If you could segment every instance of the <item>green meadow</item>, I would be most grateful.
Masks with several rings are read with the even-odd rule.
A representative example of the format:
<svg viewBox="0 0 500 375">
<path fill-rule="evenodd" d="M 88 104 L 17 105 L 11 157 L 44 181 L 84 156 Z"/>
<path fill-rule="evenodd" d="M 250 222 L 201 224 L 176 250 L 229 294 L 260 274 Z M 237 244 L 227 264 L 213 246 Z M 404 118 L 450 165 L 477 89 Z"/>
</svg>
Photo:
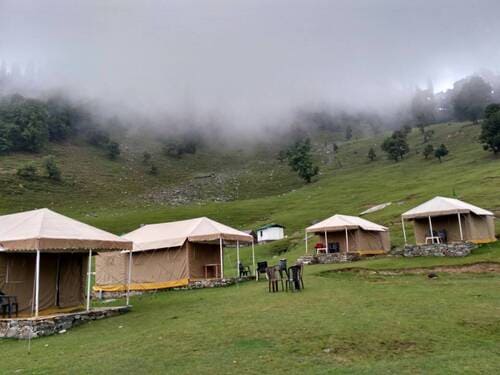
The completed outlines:
<svg viewBox="0 0 500 375">
<path fill-rule="evenodd" d="M 133 310 L 123 316 L 92 322 L 56 336 L 33 340 L 29 355 L 27 341 L 0 340 L 0 373 L 44 374 L 59 373 L 106 374 L 111 372 L 184 374 L 227 373 L 261 374 L 404 373 L 500 373 L 500 273 L 439 272 L 437 278 L 431 279 L 425 274 L 401 274 L 390 276 L 374 273 L 334 272 L 345 267 L 360 267 L 374 270 L 473 264 L 479 262 L 500 263 L 500 243 L 481 246 L 466 258 L 406 258 L 383 256 L 348 264 L 305 266 L 305 290 L 299 293 L 267 293 L 267 282 L 250 281 L 226 288 L 160 292 L 132 298 Z M 19 181 L 13 172 L 29 155 L 4 156 L 0 168 L 0 211 L 4 213 L 45 206 L 118 234 L 132 230 L 142 224 L 205 216 L 245 230 L 271 221 L 285 225 L 287 239 L 256 247 L 257 259 L 277 263 L 279 258 L 287 258 L 290 263 L 304 253 L 304 227 L 336 213 L 355 215 L 376 204 L 391 202 L 390 206 L 365 218 L 390 227 L 393 246 L 402 245 L 400 213 L 436 195 L 457 197 L 500 214 L 500 160 L 483 150 L 477 141 L 479 126 L 468 123 L 434 125 L 435 134 L 431 144 L 445 143 L 451 152 L 441 163 L 436 159 L 424 160 L 422 137 L 416 129 L 409 137 L 411 150 L 409 157 L 397 163 L 387 160 L 378 148 L 384 136 L 341 143 L 333 161 L 326 158 L 320 147 L 326 135 L 318 135 L 315 141 L 315 157 L 322 170 L 317 182 L 305 186 L 270 154 L 261 154 L 260 162 L 250 153 L 241 152 L 225 164 L 225 155 L 204 155 L 217 161 L 218 168 L 236 179 L 240 194 L 226 202 L 202 201 L 179 205 L 157 204 L 136 199 L 148 187 L 173 183 L 166 173 L 156 180 L 151 176 L 144 178 L 139 160 L 126 153 L 118 162 L 105 161 L 93 151 L 74 145 L 55 146 L 67 176 L 76 175 L 57 186 L 41 180 L 41 187 Z M 180 161 L 164 161 L 179 181 L 201 172 L 196 155 L 186 160 L 183 172 Z M 235 273 L 236 256 L 233 247 L 225 251 L 226 274 Z M 366 156 L 370 147 L 377 149 L 378 159 L 370 163 Z M 247 247 L 242 249 L 242 261 L 251 264 L 251 250 Z M 244 168 L 248 174 L 232 174 Z"/>
</svg>

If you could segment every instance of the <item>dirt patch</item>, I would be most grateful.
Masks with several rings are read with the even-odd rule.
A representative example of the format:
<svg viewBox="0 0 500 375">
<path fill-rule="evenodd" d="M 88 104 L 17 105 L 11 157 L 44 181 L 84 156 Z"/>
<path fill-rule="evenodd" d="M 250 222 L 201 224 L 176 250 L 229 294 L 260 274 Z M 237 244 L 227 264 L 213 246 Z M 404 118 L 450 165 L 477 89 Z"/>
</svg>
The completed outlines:
<svg viewBox="0 0 500 375">
<path fill-rule="evenodd" d="M 465 265 L 436 266 L 432 267 L 424 267 L 400 269 L 382 269 L 378 270 L 374 269 L 352 267 L 336 270 L 326 271 L 329 273 L 340 273 L 349 272 L 361 274 L 377 275 L 392 276 L 404 274 L 426 274 L 430 272 L 457 273 L 500 273 L 500 263 L 490 262 L 481 262 Z"/>
</svg>

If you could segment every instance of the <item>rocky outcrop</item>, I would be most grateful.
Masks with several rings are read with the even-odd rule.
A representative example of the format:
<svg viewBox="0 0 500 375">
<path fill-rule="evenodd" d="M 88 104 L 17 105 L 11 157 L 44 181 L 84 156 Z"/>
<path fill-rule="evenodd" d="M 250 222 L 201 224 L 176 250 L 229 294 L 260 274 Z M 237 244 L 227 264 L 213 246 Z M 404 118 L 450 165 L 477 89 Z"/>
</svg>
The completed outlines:
<svg viewBox="0 0 500 375">
<path fill-rule="evenodd" d="M 97 320 L 122 314 L 129 311 L 130 307 L 126 306 L 116 307 L 94 309 L 88 312 L 69 313 L 36 318 L 24 318 L 0 319 L 0 338 L 7 338 L 26 339 L 52 335 L 56 333 L 63 333 L 67 330 L 75 326 L 91 320 Z"/>
<path fill-rule="evenodd" d="M 463 257 L 469 255 L 473 249 L 474 249 L 478 246 L 474 244 L 469 242 L 456 242 L 458 243 L 440 244 L 412 245 L 406 245 L 403 249 L 403 256 L 408 257 L 431 256 L 446 257 Z"/>
<path fill-rule="evenodd" d="M 323 264 L 342 263 L 356 261 L 360 259 L 359 255 L 355 253 L 330 253 L 326 254 L 308 255 L 301 256 L 297 261 L 304 264 Z"/>
</svg>

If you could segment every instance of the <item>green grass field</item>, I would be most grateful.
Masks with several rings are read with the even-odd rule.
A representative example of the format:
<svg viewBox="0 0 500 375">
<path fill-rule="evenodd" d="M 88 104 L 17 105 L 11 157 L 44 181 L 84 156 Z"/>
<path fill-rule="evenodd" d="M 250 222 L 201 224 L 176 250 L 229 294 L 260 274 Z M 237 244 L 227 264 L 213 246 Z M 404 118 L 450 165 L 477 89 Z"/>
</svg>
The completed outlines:
<svg viewBox="0 0 500 375">
<path fill-rule="evenodd" d="M 414 258 L 379 257 L 349 264 L 306 267 L 306 289 L 300 293 L 267 294 L 267 282 L 249 282 L 223 289 L 165 292 L 133 298 L 133 311 L 123 316 L 90 323 L 58 336 L 33 340 L 31 354 L 27 355 L 27 343 L 23 341 L 0 340 L 0 373 L 108 373 L 112 372 L 188 374 L 201 373 L 458 373 L 500 373 L 500 274 L 444 273 L 432 281 L 424 275 L 387 276 L 328 271 L 351 266 L 380 269 L 426 267 L 500 261 L 500 244 L 484 245 L 467 258 Z M 0 179 L 4 183 L 0 189 L 0 212 L 9 212 L 35 207 L 46 206 L 118 234 L 132 230 L 143 224 L 201 216 L 207 216 L 243 230 L 270 222 L 285 224 L 287 239 L 275 243 L 257 247 L 257 260 L 266 259 L 273 263 L 283 256 L 291 262 L 304 253 L 303 230 L 314 221 L 339 213 L 355 215 L 373 205 L 390 201 L 392 205 L 366 218 L 390 227 L 393 245 L 402 245 L 402 235 L 399 214 L 435 195 L 454 196 L 499 213 L 500 160 L 485 152 L 477 142 L 479 127 L 463 123 L 436 125 L 433 144 L 445 143 L 451 152 L 443 162 L 423 159 L 421 137 L 415 129 L 410 136 L 411 154 L 401 163 L 388 162 L 380 152 L 377 160 L 371 164 L 365 156 L 372 145 L 377 149 L 383 137 L 357 140 L 341 144 L 335 162 L 329 164 L 317 145 L 315 154 L 323 172 L 317 182 L 304 186 L 283 166 L 265 156 L 260 161 L 247 154 L 227 162 L 231 171 L 248 167 L 246 192 L 231 202 L 200 202 L 178 206 L 148 204 L 134 198 L 148 187 L 149 181 L 135 177 L 141 161 L 102 162 L 95 150 L 76 150 L 73 154 L 60 145 L 61 157 L 69 170 L 77 171 L 70 157 L 80 158 L 82 174 L 73 187 L 67 182 L 59 186 L 43 181 L 42 187 L 21 187 L 12 172 L 27 155 L 1 158 Z M 209 167 L 196 167 L 199 155 L 187 162 L 186 173 L 193 176 Z M 230 276 L 236 262 L 234 251 L 229 248 L 226 252 L 226 273 Z M 250 248 L 243 248 L 241 257 L 246 264 L 250 264 Z M 227 158 L 210 155 L 223 170 Z M 271 180 L 264 178 L 271 165 L 278 171 Z M 182 168 L 180 164 L 172 169 L 180 181 Z M 116 176 L 129 179 L 110 186 Z M 161 176 L 165 184 L 176 184 L 167 176 Z"/>
<path fill-rule="evenodd" d="M 500 321 L 500 274 L 461 274 L 441 273 L 437 279 L 429 279 L 424 275 L 382 276 L 327 272 L 339 266 L 306 266 L 305 290 L 299 293 L 268 294 L 266 281 L 251 281 L 228 288 L 164 292 L 132 298 L 133 311 L 123 316 L 89 323 L 59 335 L 32 341 L 32 354 L 27 353 L 27 341 L 0 341 L 2 373 L 85 373 L 104 374 L 113 372 L 186 374 L 201 373 L 241 373 L 250 374 L 287 372 L 292 374 L 363 373 L 498 373 L 500 366 Z M 443 262 L 421 258 L 392 261 L 385 259 L 359 262 L 359 265 L 375 267 L 424 266 Z M 468 258 L 458 259 L 451 262 L 470 263 L 487 259 L 500 261 L 499 248 L 491 246 L 479 250 Z"/>
</svg>

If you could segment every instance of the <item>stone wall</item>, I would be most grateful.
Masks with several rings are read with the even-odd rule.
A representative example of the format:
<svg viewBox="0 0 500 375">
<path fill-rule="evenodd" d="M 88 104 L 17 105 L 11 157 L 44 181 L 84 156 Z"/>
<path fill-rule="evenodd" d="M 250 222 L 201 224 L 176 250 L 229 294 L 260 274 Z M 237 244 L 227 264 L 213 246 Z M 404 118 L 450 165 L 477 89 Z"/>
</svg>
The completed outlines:
<svg viewBox="0 0 500 375">
<path fill-rule="evenodd" d="M 456 242 L 458 243 L 440 244 L 412 245 L 406 245 L 403 249 L 403 256 L 407 257 L 430 256 L 437 256 L 444 257 L 442 256 L 455 257 L 461 257 L 469 255 L 474 248 L 478 247 L 474 244 L 469 242 Z"/>
<path fill-rule="evenodd" d="M 327 254 L 307 255 L 299 257 L 298 262 L 306 264 L 323 264 L 342 263 L 356 261 L 361 259 L 359 255 L 355 253 L 329 253 Z"/>
<path fill-rule="evenodd" d="M 90 320 L 97 320 L 122 314 L 129 311 L 130 307 L 126 306 L 121 307 L 99 308 L 87 312 L 83 312 L 55 315 L 46 317 L 32 318 L 24 318 L 0 319 L 0 338 L 7 338 L 26 339 L 52 335 L 56 333 L 64 333 L 66 330 Z"/>
</svg>

